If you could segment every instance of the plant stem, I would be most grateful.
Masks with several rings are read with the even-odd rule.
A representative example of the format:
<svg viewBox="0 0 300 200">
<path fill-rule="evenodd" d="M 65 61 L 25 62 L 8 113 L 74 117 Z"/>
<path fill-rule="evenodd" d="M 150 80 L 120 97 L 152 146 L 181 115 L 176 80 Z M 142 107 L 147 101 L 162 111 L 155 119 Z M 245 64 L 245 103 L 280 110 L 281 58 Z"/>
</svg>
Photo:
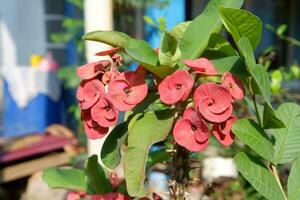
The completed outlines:
<svg viewBox="0 0 300 200">
<path fill-rule="evenodd" d="M 255 95 L 252 88 L 252 80 L 253 79 L 249 78 L 249 86 L 248 86 L 250 91 L 252 100 L 254 105 L 256 116 L 259 124 L 262 128 L 262 123 L 259 113 L 256 100 Z"/>
<path fill-rule="evenodd" d="M 189 152 L 184 148 L 176 144 L 175 145 L 175 153 L 173 159 L 173 163 L 174 171 L 172 183 L 170 188 L 171 192 L 170 199 L 175 200 L 185 200 L 186 186 L 189 168 Z"/>
<path fill-rule="evenodd" d="M 270 164 L 270 167 L 271 171 L 275 178 L 281 190 L 285 200 L 287 200 L 287 198 L 281 184 L 278 172 L 276 166 L 272 164 Z"/>
<path fill-rule="evenodd" d="M 262 127 L 262 123 L 259 113 L 257 105 L 256 99 L 254 94 L 251 94 L 252 99 L 254 106 L 257 119 L 260 126 Z"/>
</svg>

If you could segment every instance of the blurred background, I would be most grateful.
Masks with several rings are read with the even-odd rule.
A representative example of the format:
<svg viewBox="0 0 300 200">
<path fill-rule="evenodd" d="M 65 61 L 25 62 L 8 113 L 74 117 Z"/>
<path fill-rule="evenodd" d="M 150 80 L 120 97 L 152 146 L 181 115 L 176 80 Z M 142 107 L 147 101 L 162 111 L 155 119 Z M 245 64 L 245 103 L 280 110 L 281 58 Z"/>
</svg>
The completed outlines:
<svg viewBox="0 0 300 200">
<path fill-rule="evenodd" d="M 10 0 L 0 0 L 0 74 L 1 78 L 0 89 L 0 177 L 1 189 L 0 198 L 11 199 L 18 199 L 24 191 L 30 175 L 46 167 L 67 164 L 73 155 L 77 155 L 76 159 L 81 160 L 86 156 L 86 148 L 87 142 L 80 121 L 80 112 L 75 98 L 76 90 L 79 81 L 75 72 L 75 68 L 92 60 L 90 55 L 104 48 L 99 44 L 85 44 L 81 38 L 85 31 L 98 30 L 115 30 L 124 32 L 136 38 L 147 40 L 153 48 L 158 47 L 160 40 L 160 34 L 166 29 L 170 30 L 175 24 L 193 19 L 202 11 L 208 0 L 84 0 Z M 272 85 L 273 101 L 283 101 L 287 99 L 298 102 L 300 100 L 299 93 L 300 70 L 298 65 L 300 53 L 300 29 L 298 22 L 300 18 L 300 1 L 294 0 L 246 0 L 243 8 L 252 12 L 261 18 L 264 27 L 260 46 L 256 50 L 257 61 L 269 68 Z M 134 68 L 135 64 L 128 61 L 126 66 Z M 23 199 L 32 199 L 23 195 Z M 26 193 L 31 193 L 27 187 Z"/>
</svg>

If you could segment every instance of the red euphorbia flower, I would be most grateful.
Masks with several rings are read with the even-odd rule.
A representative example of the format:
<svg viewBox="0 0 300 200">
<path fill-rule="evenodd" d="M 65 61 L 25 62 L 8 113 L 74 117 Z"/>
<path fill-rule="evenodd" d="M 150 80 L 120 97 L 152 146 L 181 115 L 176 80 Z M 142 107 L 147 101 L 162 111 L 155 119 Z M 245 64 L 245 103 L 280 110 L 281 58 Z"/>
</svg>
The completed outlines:
<svg viewBox="0 0 300 200">
<path fill-rule="evenodd" d="M 93 120 L 103 127 L 109 127 L 115 124 L 118 120 L 118 112 L 109 101 L 105 98 L 101 98 L 91 109 L 91 115 Z"/>
<path fill-rule="evenodd" d="M 183 61 L 185 65 L 194 70 L 196 74 L 197 73 L 198 73 L 206 75 L 218 75 L 217 71 L 216 71 L 214 66 L 212 62 L 209 60 L 205 58 L 198 58 L 200 59 L 192 60 L 187 60 Z"/>
<path fill-rule="evenodd" d="M 208 121 L 218 123 L 223 122 L 228 119 L 232 112 L 232 107 L 231 100 L 232 100 L 231 96 L 229 92 L 225 87 L 218 85 L 214 83 L 205 83 L 203 84 L 202 84 L 195 90 L 194 95 L 194 101 L 196 106 L 200 112 L 203 117 Z"/>
<path fill-rule="evenodd" d="M 168 76 L 160 83 L 158 87 L 158 91 L 160 95 L 160 99 L 163 103 L 168 104 L 174 104 L 180 101 L 184 101 L 187 99 L 194 84 L 194 80 L 193 79 L 187 71 L 183 70 L 178 70 L 172 74 Z"/>
<path fill-rule="evenodd" d="M 122 111 L 126 111 L 130 110 L 135 107 L 135 105 L 141 102 L 145 97 L 147 95 L 148 87 L 144 79 L 144 75 L 139 74 L 135 72 L 124 72 L 109 84 L 108 90 L 108 94 L 107 98 L 110 100 L 117 110 Z"/>
<path fill-rule="evenodd" d="M 219 124 L 217 124 L 217 123 L 213 125 L 212 132 L 215 137 L 222 145 L 227 146 L 231 145 L 232 144 L 234 140 L 234 136 L 231 130 L 231 129 L 233 125 L 237 120 L 237 118 L 233 115 L 231 115 L 227 120 Z"/>
<path fill-rule="evenodd" d="M 110 68 L 111 62 L 108 60 L 101 60 L 103 61 L 94 62 L 86 64 L 82 66 L 78 67 L 76 71 L 78 76 L 82 79 L 91 79 L 102 73 L 103 73 L 108 70 L 109 66 Z"/>
<path fill-rule="evenodd" d="M 104 137 L 108 132 L 108 127 L 104 127 L 100 126 L 97 122 L 92 119 L 91 115 L 90 110 L 83 110 L 81 114 L 81 118 L 83 121 L 85 132 L 88 138 L 91 139 L 98 139 Z"/>
<path fill-rule="evenodd" d="M 91 200 L 128 200 L 132 199 L 128 196 L 121 193 L 115 192 L 110 192 L 112 193 L 108 193 L 104 195 L 92 195 Z"/>
<path fill-rule="evenodd" d="M 185 111 L 182 118 L 176 122 L 176 123 L 173 130 L 173 135 L 176 142 L 180 145 L 191 151 L 200 151 L 204 149 L 208 144 L 209 140 L 209 135 L 210 135 L 208 126 L 207 125 L 204 121 L 199 113 L 194 108 L 190 107 L 185 110 Z"/>
<path fill-rule="evenodd" d="M 105 94 L 104 86 L 102 82 L 96 79 L 91 79 L 93 80 L 83 80 L 80 84 L 78 88 L 76 97 L 77 97 L 81 109 L 88 109 L 92 107 L 99 99 L 99 98 L 104 96 Z"/>
<path fill-rule="evenodd" d="M 244 98 L 244 93 L 245 95 L 243 84 L 239 79 L 232 74 L 228 72 L 227 72 L 223 74 L 222 79 L 222 86 L 226 87 L 229 91 L 234 100 L 240 100 Z"/>
<path fill-rule="evenodd" d="M 104 73 L 102 77 L 102 82 L 107 85 L 113 80 L 117 78 L 120 74 L 120 73 L 116 68 L 112 68 L 111 70 Z"/>
</svg>

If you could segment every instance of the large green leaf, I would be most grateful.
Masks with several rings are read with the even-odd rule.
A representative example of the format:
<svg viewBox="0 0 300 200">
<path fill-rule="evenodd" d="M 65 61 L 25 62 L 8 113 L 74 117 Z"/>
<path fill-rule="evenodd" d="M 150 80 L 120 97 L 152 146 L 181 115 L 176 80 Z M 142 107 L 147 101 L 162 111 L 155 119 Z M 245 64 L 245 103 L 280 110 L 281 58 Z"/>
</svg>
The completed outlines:
<svg viewBox="0 0 300 200">
<path fill-rule="evenodd" d="M 95 41 L 105 43 L 115 47 L 120 47 L 125 48 L 128 44 L 128 43 L 131 38 L 131 37 L 124 33 L 115 31 L 92 31 L 94 32 L 90 32 L 84 35 L 83 38 L 85 40 Z"/>
<path fill-rule="evenodd" d="M 147 192 L 144 187 L 145 175 L 145 170 L 149 149 L 153 144 L 161 141 L 165 139 L 171 129 L 173 122 L 173 117 L 174 113 L 170 110 L 163 110 L 165 111 L 153 112 L 149 112 L 142 114 L 140 114 L 136 121 L 129 127 L 128 146 L 125 152 L 124 165 L 125 173 L 125 177 L 128 193 L 132 196 L 143 197 L 147 195 Z"/>
<path fill-rule="evenodd" d="M 258 63 L 250 73 L 254 80 L 256 84 L 256 86 L 263 97 L 267 105 L 272 109 L 273 109 L 271 104 L 270 101 L 271 90 L 270 89 L 270 82 L 269 75 L 264 66 L 259 64 Z"/>
<path fill-rule="evenodd" d="M 214 0 L 209 2 L 203 12 L 197 17 L 193 20 L 184 33 L 183 37 L 179 44 L 180 49 L 182 54 L 181 60 L 188 59 L 194 59 L 200 56 L 203 52 L 207 46 L 210 37 L 212 33 L 220 32 L 222 26 L 221 17 L 218 10 L 220 6 L 228 7 L 232 7 L 239 8 L 243 5 L 243 0 Z"/>
<path fill-rule="evenodd" d="M 238 49 L 240 53 L 245 59 L 246 66 L 249 73 L 253 70 L 256 64 L 255 57 L 253 51 L 253 49 L 250 42 L 248 38 L 244 37 L 243 37 L 237 42 Z"/>
<path fill-rule="evenodd" d="M 98 194 L 105 194 L 112 191 L 111 185 L 108 177 L 106 173 L 103 168 L 102 168 L 98 162 L 98 158 L 97 155 L 91 155 L 93 156 L 89 157 L 87 162 L 85 171 L 87 176 L 87 181 L 90 189 Z"/>
<path fill-rule="evenodd" d="M 175 27 L 174 26 L 170 32 L 173 36 L 174 36 L 179 40 L 181 40 L 183 36 L 184 33 L 189 25 L 190 25 L 191 21 L 187 21 L 183 22 L 179 24 L 178 23 Z"/>
<path fill-rule="evenodd" d="M 296 200 L 300 199 L 300 157 L 299 157 L 293 162 L 288 179 L 288 200 Z"/>
<path fill-rule="evenodd" d="M 52 188 L 63 188 L 72 190 L 76 190 L 87 191 L 87 186 L 85 178 L 85 174 L 83 170 L 72 168 L 59 168 L 51 167 L 43 171 L 43 175 L 42 176 L 45 182 L 47 182 L 48 186 Z"/>
<path fill-rule="evenodd" d="M 229 57 L 220 58 L 211 60 L 219 74 L 223 74 L 226 72 L 230 72 L 234 74 L 240 78 L 244 78 L 249 76 L 249 75 L 245 67 L 243 60 L 240 56 L 227 56 Z"/>
<path fill-rule="evenodd" d="M 300 156 L 300 106 L 294 103 L 283 103 L 275 112 L 277 117 L 285 124 L 285 128 L 276 129 L 274 130 L 275 144 L 274 146 L 275 150 L 275 163 L 286 163 L 290 162 L 296 158 Z"/>
<path fill-rule="evenodd" d="M 134 60 L 138 62 L 143 65 L 146 69 L 153 73 L 162 78 L 172 73 L 174 70 L 173 68 L 165 66 L 159 66 L 159 62 L 158 57 L 154 50 L 150 47 L 148 43 L 142 40 L 132 39 L 128 40 L 128 44 L 125 48 L 125 52 Z"/>
<path fill-rule="evenodd" d="M 101 159 L 104 165 L 110 169 L 112 169 L 116 168 L 119 164 L 121 159 L 121 156 L 120 149 L 127 137 L 127 126 L 128 126 L 127 122 L 123 122 L 114 127 L 113 129 L 105 140 L 102 147 L 101 152 Z"/>
<path fill-rule="evenodd" d="M 169 32 L 165 31 L 160 45 L 159 54 L 159 59 L 160 65 L 164 66 L 168 66 L 173 67 L 179 61 L 180 57 L 180 51 L 177 44 L 177 38 L 171 34 Z"/>
<path fill-rule="evenodd" d="M 269 75 L 264 66 L 259 64 L 256 64 L 253 52 L 249 39 L 245 37 L 242 37 L 239 41 L 238 43 L 239 49 L 240 54 L 245 58 L 246 67 L 249 73 L 253 79 L 256 87 L 258 88 L 259 92 L 263 97 L 268 106 L 272 109 L 272 106 L 270 102 L 270 93 L 271 95 L 270 86 L 270 82 Z"/>
<path fill-rule="evenodd" d="M 284 128 L 285 126 L 283 122 L 276 116 L 276 114 L 273 109 L 272 109 L 266 104 L 264 104 L 263 117 L 263 128 L 265 129 L 280 128 Z"/>
<path fill-rule="evenodd" d="M 219 58 L 231 56 L 238 56 L 238 54 L 237 52 L 228 41 L 228 40 L 223 37 L 219 34 L 215 33 L 213 33 L 210 38 L 209 41 L 207 48 L 204 52 L 202 56 L 210 59 L 217 58 Z"/>
<path fill-rule="evenodd" d="M 273 200 L 284 200 L 285 198 L 275 178 L 272 174 L 264 165 L 260 160 L 260 159 L 251 155 L 247 154 L 243 152 L 241 152 L 236 155 L 234 159 L 236 164 L 239 171 L 254 188 L 261 194 L 268 199 Z"/>
<path fill-rule="evenodd" d="M 260 41 L 262 30 L 262 23 L 258 17 L 247 11 L 239 9 L 231 8 L 227 8 L 221 7 L 220 10 L 222 16 L 222 20 L 224 25 L 228 31 L 229 32 L 230 32 L 233 38 L 237 44 L 241 37 L 246 37 L 249 39 L 253 49 L 255 49 L 258 45 Z"/>
<path fill-rule="evenodd" d="M 247 145 L 254 151 L 262 157 L 267 160 L 272 162 L 273 160 L 274 149 L 272 143 L 267 139 L 263 129 L 254 121 L 251 119 L 239 119 L 234 125 L 232 129 L 233 133 L 243 142 Z"/>
</svg>

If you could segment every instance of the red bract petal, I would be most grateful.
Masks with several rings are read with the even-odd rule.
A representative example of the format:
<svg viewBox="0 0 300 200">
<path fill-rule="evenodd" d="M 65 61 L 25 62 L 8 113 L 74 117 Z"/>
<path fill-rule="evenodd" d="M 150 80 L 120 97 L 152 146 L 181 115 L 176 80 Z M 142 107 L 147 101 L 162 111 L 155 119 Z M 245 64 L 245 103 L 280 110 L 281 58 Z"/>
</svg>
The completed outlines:
<svg viewBox="0 0 300 200">
<path fill-rule="evenodd" d="M 178 120 L 175 125 L 173 131 L 173 135 L 176 142 L 180 145 L 191 151 L 200 151 L 204 149 L 208 144 L 209 140 L 209 131 L 207 125 L 205 129 L 205 125 L 206 125 L 203 121 L 203 126 L 199 129 L 195 131 L 193 130 L 193 126 L 195 126 L 189 119 L 185 119 L 183 118 L 179 120 Z M 197 136 L 198 140 L 195 140 Z M 201 142 L 197 141 L 201 139 Z M 194 136 L 197 135 L 196 137 Z"/>
<path fill-rule="evenodd" d="M 97 53 L 94 55 L 101 56 L 107 56 L 105 55 L 113 56 L 116 52 L 120 50 L 122 48 L 116 47 L 114 48 L 113 48 L 103 51 Z"/>
<path fill-rule="evenodd" d="M 194 101 L 198 109 L 203 117 L 207 120 L 211 122 L 215 122 L 217 123 L 225 121 L 231 115 L 232 111 L 231 96 L 227 89 L 221 86 L 214 83 L 205 83 L 201 85 L 195 90 L 194 97 Z"/>
<path fill-rule="evenodd" d="M 143 80 L 143 75 L 135 73 L 136 72 L 126 72 L 122 75 L 118 76 L 118 78 L 113 81 L 109 84 L 108 91 L 108 98 L 119 111 L 127 111 L 133 108 L 137 104 L 141 102 L 145 97 L 147 94 L 148 87 L 144 79 Z"/>
<path fill-rule="evenodd" d="M 166 77 L 159 85 L 158 87 L 158 91 L 160 95 L 160 99 L 163 103 L 168 104 L 174 104 L 181 100 L 184 94 L 184 90 L 171 90 L 169 87 L 169 81 L 170 77 Z"/>
<path fill-rule="evenodd" d="M 231 145 L 232 144 L 234 140 L 234 136 L 231 130 L 231 129 L 233 125 L 237 120 L 238 119 L 234 116 L 232 114 L 226 121 L 219 124 L 214 124 L 212 130 L 212 132 L 214 136 L 222 145 L 227 146 Z"/>
<path fill-rule="evenodd" d="M 147 92 L 148 88 L 146 84 L 141 84 L 143 85 L 137 85 L 131 88 L 131 92 L 127 96 L 123 97 L 123 101 L 128 104 L 136 105 L 137 104 L 143 100 L 147 94 Z"/>
<path fill-rule="evenodd" d="M 222 86 L 223 86 L 228 89 L 228 90 L 233 98 L 233 99 L 238 100 L 239 100 L 243 99 L 245 94 L 244 89 L 243 83 L 236 77 L 232 74 L 228 72 L 226 73 L 224 73 L 222 77 Z"/>
<path fill-rule="evenodd" d="M 90 79 L 96 77 L 98 74 L 103 73 L 108 69 L 111 64 L 112 63 L 108 60 L 103 60 L 101 61 L 95 62 L 86 64 L 86 65 L 81 66 L 75 71 L 77 71 L 77 75 L 82 79 Z"/>
<path fill-rule="evenodd" d="M 190 107 L 186 108 L 186 109 L 183 114 L 183 118 L 185 119 L 189 119 L 192 123 L 198 123 L 196 122 L 204 120 L 202 118 L 202 117 L 197 111 L 194 107 Z"/>
<path fill-rule="evenodd" d="M 195 108 L 191 107 L 189 107 L 184 111 L 183 118 L 185 119 L 189 119 L 192 124 L 192 130 L 196 141 L 202 143 L 209 139 L 209 129 L 207 125 L 203 120 L 202 116 L 197 112 Z"/>
<path fill-rule="evenodd" d="M 160 95 L 160 100 L 164 103 L 169 104 L 173 104 L 178 102 L 179 101 L 185 101 L 188 97 L 193 86 L 194 82 L 193 78 L 191 77 L 187 71 L 183 70 L 178 70 L 172 74 L 168 76 L 159 84 L 158 91 Z"/>
<path fill-rule="evenodd" d="M 77 91 L 77 95 L 76 95 L 81 109 L 88 109 L 92 107 L 98 100 L 100 97 L 104 96 L 105 92 L 104 89 L 104 85 L 100 81 L 96 79 L 91 79 L 93 80 L 83 81 L 81 82 L 79 86 Z"/>
<path fill-rule="evenodd" d="M 109 129 L 108 128 L 99 126 L 100 125 L 93 127 L 89 127 L 87 123 L 85 122 L 84 121 L 84 126 L 85 132 L 88 138 L 91 139 L 98 139 L 103 137 L 107 134 Z"/>
<path fill-rule="evenodd" d="M 95 127 L 99 125 L 95 122 L 93 120 L 91 116 L 91 112 L 89 108 L 88 110 L 81 110 L 81 120 L 86 122 L 89 127 Z"/>
<path fill-rule="evenodd" d="M 118 112 L 112 105 L 109 101 L 103 98 L 102 97 L 91 109 L 91 115 L 93 120 L 103 127 L 109 127 L 113 125 L 117 122 L 118 118 Z"/>
<path fill-rule="evenodd" d="M 192 60 L 185 60 L 184 63 L 187 66 L 192 69 L 197 73 L 203 74 L 206 75 L 218 75 L 217 71 L 216 71 L 214 66 L 212 62 L 209 60 L 205 58 L 198 58 L 200 59 Z"/>
</svg>

